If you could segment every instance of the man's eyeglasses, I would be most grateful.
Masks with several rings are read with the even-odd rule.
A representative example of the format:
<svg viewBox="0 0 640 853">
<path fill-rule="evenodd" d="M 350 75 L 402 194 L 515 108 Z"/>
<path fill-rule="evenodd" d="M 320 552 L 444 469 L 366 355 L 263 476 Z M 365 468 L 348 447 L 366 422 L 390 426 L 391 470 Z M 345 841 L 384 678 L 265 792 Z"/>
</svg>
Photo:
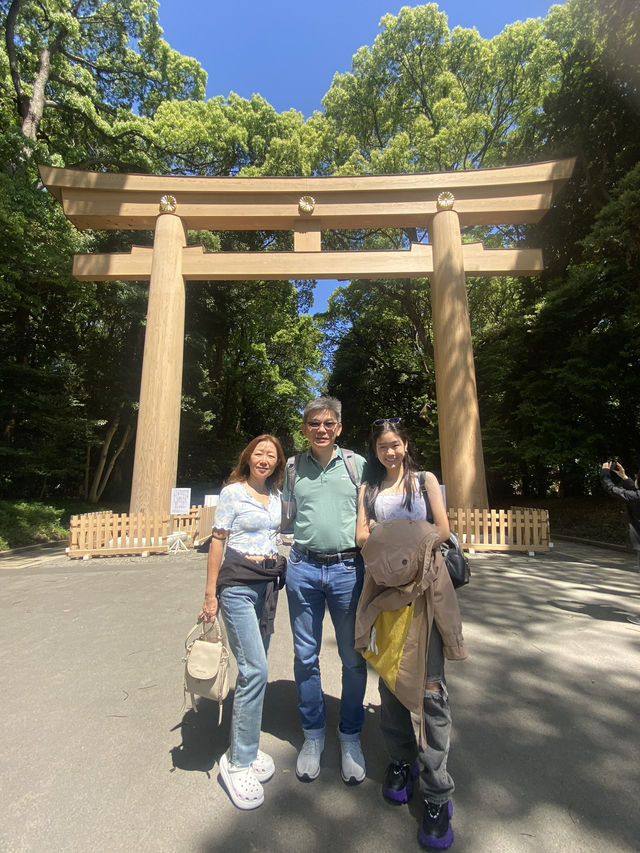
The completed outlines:
<svg viewBox="0 0 640 853">
<path fill-rule="evenodd" d="M 402 418 L 394 416 L 394 417 L 385 418 L 381 418 L 374 420 L 373 425 L 377 426 L 381 426 L 388 423 L 396 425 L 402 422 Z"/>
<path fill-rule="evenodd" d="M 305 423 L 310 429 L 315 430 L 319 429 L 320 427 L 324 427 L 328 432 L 336 428 L 338 424 L 338 422 L 334 420 L 328 420 L 322 421 L 316 420 L 312 420 Z"/>
</svg>

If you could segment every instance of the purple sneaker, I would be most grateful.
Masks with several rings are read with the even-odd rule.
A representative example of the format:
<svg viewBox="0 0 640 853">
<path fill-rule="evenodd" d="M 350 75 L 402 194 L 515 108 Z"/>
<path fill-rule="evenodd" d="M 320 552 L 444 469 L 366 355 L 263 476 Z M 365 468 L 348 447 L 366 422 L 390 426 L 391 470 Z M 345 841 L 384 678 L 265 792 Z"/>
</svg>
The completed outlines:
<svg viewBox="0 0 640 853">
<path fill-rule="evenodd" d="M 418 833 L 418 840 L 422 847 L 441 850 L 448 849 L 453 844 L 454 838 L 453 828 L 450 824 L 453 812 L 453 808 L 451 800 L 441 804 L 435 804 L 425 800 L 423 818 Z"/>
<path fill-rule="evenodd" d="M 385 800 L 392 804 L 401 804 L 408 803 L 411 798 L 413 792 L 414 782 L 419 774 L 419 770 L 417 762 L 411 764 L 404 762 L 398 762 L 394 761 L 387 768 L 384 778 L 382 788 L 382 793 Z"/>
</svg>

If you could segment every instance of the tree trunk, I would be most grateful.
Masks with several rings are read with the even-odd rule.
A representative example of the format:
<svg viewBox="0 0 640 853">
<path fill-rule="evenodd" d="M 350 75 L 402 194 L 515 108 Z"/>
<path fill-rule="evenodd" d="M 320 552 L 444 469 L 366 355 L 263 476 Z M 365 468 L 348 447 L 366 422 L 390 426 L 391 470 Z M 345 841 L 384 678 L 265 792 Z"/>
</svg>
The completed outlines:
<svg viewBox="0 0 640 853">
<path fill-rule="evenodd" d="M 17 62 L 16 46 L 14 41 L 17 18 L 22 4 L 22 0 L 13 0 L 8 11 L 5 26 L 5 40 L 7 55 L 9 62 L 9 68 L 19 107 L 20 114 L 23 119 L 26 115 L 28 108 L 29 99 L 23 88 Z"/>
<path fill-rule="evenodd" d="M 95 502 L 101 499 L 103 493 L 110 478 L 118 458 L 130 442 L 133 435 L 133 430 L 131 425 L 127 424 L 121 441 L 117 449 L 113 455 L 105 471 L 97 491 L 97 498 Z"/>
<path fill-rule="evenodd" d="M 23 135 L 32 141 L 36 141 L 46 102 L 46 88 L 51 72 L 51 57 L 57 51 L 63 34 L 58 34 L 50 43 L 42 48 L 37 74 L 32 84 L 25 89 L 18 64 L 16 44 L 16 27 L 23 0 L 13 0 L 7 13 L 6 24 L 5 42 L 11 78 L 14 86 L 22 120 L 21 130 Z M 30 157 L 31 151 L 29 147 L 25 145 L 23 152 L 26 158 Z M 30 87 L 32 91 L 31 96 L 27 93 Z"/>
<path fill-rule="evenodd" d="M 25 137 L 35 141 L 42 118 L 46 99 L 45 94 L 46 85 L 50 76 L 51 66 L 51 56 L 48 46 L 41 50 L 39 70 L 33 86 L 33 94 L 28 103 L 27 110 L 22 123 L 22 132 Z"/>
<path fill-rule="evenodd" d="M 88 500 L 92 503 L 97 503 L 99 499 L 98 492 L 103 472 L 105 468 L 108 454 L 111 443 L 120 423 L 120 412 L 109 426 L 100 452 L 100 455 L 88 497 Z"/>
<path fill-rule="evenodd" d="M 90 465 L 91 457 L 91 445 L 87 444 L 85 464 L 85 469 L 83 483 L 81 491 L 81 496 L 86 500 L 88 496 L 89 490 Z"/>
</svg>

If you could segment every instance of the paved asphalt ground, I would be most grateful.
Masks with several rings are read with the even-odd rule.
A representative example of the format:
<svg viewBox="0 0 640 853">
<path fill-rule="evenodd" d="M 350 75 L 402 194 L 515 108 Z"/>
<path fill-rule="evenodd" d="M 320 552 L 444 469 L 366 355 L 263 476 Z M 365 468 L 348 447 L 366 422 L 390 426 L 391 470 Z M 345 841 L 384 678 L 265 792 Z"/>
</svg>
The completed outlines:
<svg viewBox="0 0 640 853">
<path fill-rule="evenodd" d="M 0 851 L 173 851 L 187 853 L 264 851 L 306 853 L 378 853 L 419 850 L 415 835 L 422 808 L 418 797 L 408 806 L 386 806 L 379 793 L 386 760 L 378 735 L 379 707 L 375 678 L 370 674 L 363 744 L 368 776 L 362 785 L 348 788 L 340 781 L 335 730 L 338 718 L 339 664 L 331 631 L 326 629 L 322 663 L 328 711 L 328 736 L 319 779 L 308 785 L 298 782 L 293 768 L 301 741 L 292 676 L 292 653 L 285 595 L 281 599 L 271 651 L 261 746 L 276 758 L 276 775 L 266 786 L 266 804 L 251 813 L 235 810 L 218 779 L 217 760 L 228 744 L 230 696 L 221 728 L 211 705 L 197 714 L 182 705 L 182 642 L 198 611 L 204 587 L 205 554 L 193 552 L 157 556 L 69 561 L 58 547 L 0 557 L 0 671 L 2 675 L 2 721 L 0 793 Z M 495 554 L 472 555 L 473 583 L 459 594 L 470 660 L 448 665 L 448 682 L 455 723 L 450 766 L 458 787 L 454 800 L 455 851 L 514 853 L 608 853 L 640 850 L 640 626 L 627 621 L 627 613 L 640 615 L 640 582 L 633 555 L 558 541 L 553 551 L 535 556 Z"/>
</svg>

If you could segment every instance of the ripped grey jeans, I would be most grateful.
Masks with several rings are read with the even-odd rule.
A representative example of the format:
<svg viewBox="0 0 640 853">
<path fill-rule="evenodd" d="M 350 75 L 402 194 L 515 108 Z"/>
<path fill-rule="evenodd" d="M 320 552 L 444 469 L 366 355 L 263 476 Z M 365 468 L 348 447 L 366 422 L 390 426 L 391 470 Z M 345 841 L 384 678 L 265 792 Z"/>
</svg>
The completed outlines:
<svg viewBox="0 0 640 853">
<path fill-rule="evenodd" d="M 426 690 L 423 702 L 423 712 L 428 746 L 423 750 L 419 750 L 409 710 L 396 698 L 383 681 L 379 678 L 379 689 L 381 700 L 381 730 L 387 751 L 393 761 L 413 763 L 419 755 L 421 765 L 420 788 L 422 796 L 436 805 L 447 802 L 455 787 L 447 768 L 452 719 L 448 701 L 448 696 L 444 674 L 444 660 L 441 637 L 435 625 L 433 625 L 429 643 L 426 681 L 439 682 L 441 686 L 439 691 Z"/>
</svg>

